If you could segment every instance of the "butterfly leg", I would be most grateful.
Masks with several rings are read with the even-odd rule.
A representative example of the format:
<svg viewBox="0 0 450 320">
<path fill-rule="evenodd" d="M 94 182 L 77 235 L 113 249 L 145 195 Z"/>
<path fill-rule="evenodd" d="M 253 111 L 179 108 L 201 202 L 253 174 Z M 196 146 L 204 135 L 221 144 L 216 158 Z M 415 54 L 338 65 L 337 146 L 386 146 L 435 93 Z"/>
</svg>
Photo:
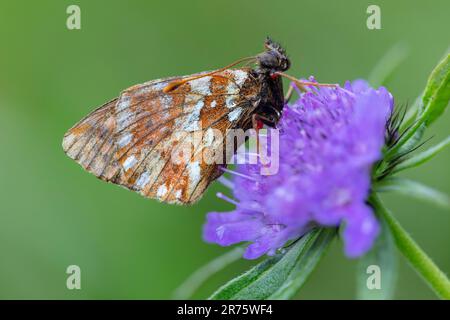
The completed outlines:
<svg viewBox="0 0 450 320">
<path fill-rule="evenodd" d="M 294 91 L 294 87 L 291 85 L 288 90 L 284 98 L 284 103 L 288 103 L 292 97 Z"/>
<path fill-rule="evenodd" d="M 260 147 L 259 140 L 259 130 L 263 128 L 264 124 L 266 124 L 273 128 L 275 128 L 276 124 L 274 121 L 262 115 L 256 113 L 252 115 L 252 126 L 256 133 L 256 143 L 257 153 L 259 154 Z"/>
<path fill-rule="evenodd" d="M 337 87 L 337 84 L 320 83 L 305 81 L 299 80 L 298 83 L 304 86 L 308 86 L 323 87 Z"/>
<path fill-rule="evenodd" d="M 276 75 L 281 76 L 286 78 L 290 80 L 302 91 L 306 91 L 305 86 L 325 87 L 335 87 L 339 86 L 336 84 L 320 83 L 300 80 L 294 77 L 283 72 L 278 71 L 273 74 Z"/>
<path fill-rule="evenodd" d="M 256 133 L 256 146 L 257 154 L 259 154 L 259 131 L 262 127 L 263 128 L 264 123 L 263 122 L 260 118 L 260 115 L 256 114 L 253 114 L 252 117 L 252 126 Z"/>
<path fill-rule="evenodd" d="M 299 80 L 298 80 L 294 82 L 297 87 L 298 87 L 300 91 L 305 92 L 307 91 L 305 87 L 306 86 L 325 87 L 335 87 L 338 85 L 334 84 L 330 84 L 311 82 Z M 284 98 L 284 103 L 288 103 L 292 97 L 293 94 L 295 89 L 294 86 L 291 85 L 288 90 Z"/>
</svg>

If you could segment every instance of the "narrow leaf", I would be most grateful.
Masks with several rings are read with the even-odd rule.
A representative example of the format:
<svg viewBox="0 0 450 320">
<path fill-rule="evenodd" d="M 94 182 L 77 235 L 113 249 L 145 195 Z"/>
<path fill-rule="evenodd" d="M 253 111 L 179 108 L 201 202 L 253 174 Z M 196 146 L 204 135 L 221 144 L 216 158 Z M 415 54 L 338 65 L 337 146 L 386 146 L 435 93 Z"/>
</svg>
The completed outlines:
<svg viewBox="0 0 450 320">
<path fill-rule="evenodd" d="M 412 138 L 416 142 L 420 140 L 423 134 L 425 128 L 432 124 L 436 120 L 437 120 L 444 111 L 449 103 L 450 97 L 450 54 L 447 54 L 445 58 L 440 62 L 432 72 L 429 78 L 422 97 L 422 103 L 415 122 L 402 136 L 396 144 L 385 154 L 385 161 L 388 161 L 395 157 L 405 149 L 404 145 L 408 143 Z"/>
<path fill-rule="evenodd" d="M 305 235 L 288 249 L 284 254 L 280 254 L 266 259 L 242 275 L 230 281 L 213 294 L 209 299 L 230 300 L 248 299 L 255 300 L 269 299 L 274 294 L 278 294 L 284 298 L 290 298 L 300 287 L 299 282 L 303 283 L 304 281 L 294 281 L 302 272 L 305 280 L 323 255 L 312 251 L 324 251 L 327 246 L 324 242 L 329 244 L 335 233 L 335 229 L 314 229 Z M 295 286 L 295 290 L 289 290 L 290 285 Z"/>
<path fill-rule="evenodd" d="M 292 298 L 301 288 L 326 252 L 330 244 L 336 233 L 334 230 L 328 230 L 329 232 L 323 234 L 323 236 L 317 238 L 316 240 L 305 255 L 297 264 L 295 268 L 284 284 L 268 298 L 282 300 Z"/>
<path fill-rule="evenodd" d="M 392 299 L 394 294 L 398 270 L 395 243 L 387 223 L 383 216 L 377 213 L 381 226 L 381 232 L 372 249 L 358 261 L 357 272 L 357 298 L 363 300 L 387 300 Z"/>
<path fill-rule="evenodd" d="M 212 300 L 228 300 L 235 299 L 234 297 L 242 290 L 257 280 L 264 272 L 268 270 L 276 264 L 282 257 L 281 254 L 273 257 L 265 259 L 265 260 L 243 274 L 233 279 L 223 286 L 216 291 L 209 299 Z"/>
<path fill-rule="evenodd" d="M 174 299 L 187 299 L 191 297 L 195 291 L 213 275 L 224 268 L 242 257 L 244 250 L 242 247 L 238 247 L 212 260 L 208 263 L 203 266 L 196 271 L 181 284 L 175 291 L 173 295 Z"/>
<path fill-rule="evenodd" d="M 402 227 L 389 210 L 386 209 L 379 199 L 377 195 L 374 195 L 371 202 L 377 212 L 384 217 L 389 226 L 397 247 L 415 270 L 422 276 L 425 281 L 435 292 L 441 299 L 450 299 L 450 282 L 446 275 L 440 270 L 428 256 L 411 237 Z"/>
<path fill-rule="evenodd" d="M 393 172 L 394 173 L 407 169 L 415 167 L 425 163 L 431 159 L 436 155 L 446 148 L 446 147 L 450 145 L 450 135 L 445 140 L 423 152 L 417 154 L 397 165 Z"/>
<path fill-rule="evenodd" d="M 391 179 L 386 179 L 374 185 L 374 190 L 378 192 L 396 192 L 406 196 L 416 198 L 441 207 L 449 209 L 450 205 L 450 198 L 445 194 L 432 188 L 415 181 L 399 178 L 389 178 Z"/>
<path fill-rule="evenodd" d="M 433 71 L 430 76 L 424 92 L 423 99 L 422 99 L 424 108 L 422 114 L 426 114 L 425 123 L 427 126 L 434 122 L 444 111 L 448 104 L 450 97 L 450 54 L 448 54 L 438 65 Z"/>
<path fill-rule="evenodd" d="M 409 51 L 407 47 L 404 43 L 398 43 L 390 48 L 378 62 L 372 70 L 368 78 L 368 82 L 374 87 L 378 87 L 385 84 L 385 83 L 402 62 L 403 62 L 408 55 Z"/>
</svg>

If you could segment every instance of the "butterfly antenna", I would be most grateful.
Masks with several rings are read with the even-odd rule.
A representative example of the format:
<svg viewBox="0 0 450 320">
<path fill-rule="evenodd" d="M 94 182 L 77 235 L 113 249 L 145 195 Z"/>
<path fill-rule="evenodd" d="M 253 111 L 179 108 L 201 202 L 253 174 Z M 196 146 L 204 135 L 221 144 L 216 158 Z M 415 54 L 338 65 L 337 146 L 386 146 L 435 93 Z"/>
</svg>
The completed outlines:
<svg viewBox="0 0 450 320">
<path fill-rule="evenodd" d="M 208 73 L 203 74 L 196 76 L 194 76 L 179 80 L 174 80 L 170 82 L 167 86 L 163 88 L 163 93 L 167 93 L 173 90 L 187 82 L 201 78 L 208 76 L 210 76 L 223 71 L 243 62 L 247 61 L 256 60 L 256 57 L 252 56 L 253 57 L 248 57 L 240 59 L 224 67 Z"/>
</svg>

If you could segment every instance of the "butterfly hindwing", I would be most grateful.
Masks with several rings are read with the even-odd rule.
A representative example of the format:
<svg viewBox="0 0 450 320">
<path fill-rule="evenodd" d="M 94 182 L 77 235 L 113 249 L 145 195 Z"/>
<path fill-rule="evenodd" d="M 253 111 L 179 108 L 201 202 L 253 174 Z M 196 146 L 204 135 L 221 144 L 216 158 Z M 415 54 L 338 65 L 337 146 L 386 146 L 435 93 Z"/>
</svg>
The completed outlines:
<svg viewBox="0 0 450 320">
<path fill-rule="evenodd" d="M 106 158 L 113 151 L 116 144 L 115 139 L 115 135 L 116 125 L 114 108 L 118 99 L 113 99 L 91 113 L 80 121 L 65 134 L 62 146 L 67 155 L 79 163 L 85 169 L 93 173 L 97 176 L 101 176 L 104 163 L 109 162 Z"/>
<path fill-rule="evenodd" d="M 218 149 L 223 147 L 227 130 L 235 128 L 254 110 L 259 94 L 260 84 L 252 75 L 250 69 L 230 69 L 189 81 L 166 93 L 163 90 L 174 78 L 161 79 L 134 86 L 124 91 L 120 96 L 94 111 L 66 133 L 63 142 L 64 151 L 87 170 L 103 180 L 115 183 L 149 197 L 172 203 L 189 203 L 197 201 L 211 181 L 218 176 L 218 165 L 214 163 L 206 163 L 197 157 L 205 148 Z M 173 162 L 172 155 L 184 147 L 197 134 L 202 137 L 192 143 L 192 157 Z M 210 133 L 213 129 L 222 133 L 223 139 L 216 137 L 211 138 Z M 193 76 L 184 76 L 176 79 L 188 78 Z"/>
</svg>

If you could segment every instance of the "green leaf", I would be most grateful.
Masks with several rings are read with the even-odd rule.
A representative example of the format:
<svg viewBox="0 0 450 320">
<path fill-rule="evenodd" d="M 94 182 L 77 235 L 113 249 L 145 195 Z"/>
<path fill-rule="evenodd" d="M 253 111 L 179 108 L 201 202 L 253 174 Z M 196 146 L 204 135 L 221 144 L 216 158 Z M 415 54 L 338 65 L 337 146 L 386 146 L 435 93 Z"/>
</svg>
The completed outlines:
<svg viewBox="0 0 450 320">
<path fill-rule="evenodd" d="M 449 102 L 450 96 L 450 54 L 448 54 L 438 65 L 433 71 L 430 76 L 424 92 L 422 100 L 423 102 L 423 109 L 422 114 L 425 114 L 424 120 L 427 127 L 431 124 L 443 113 Z"/>
<path fill-rule="evenodd" d="M 331 229 L 322 236 L 318 237 L 310 248 L 298 262 L 295 268 L 283 285 L 268 298 L 271 299 L 275 299 L 282 300 L 292 298 L 300 289 L 306 281 L 309 276 L 313 271 L 325 253 L 336 233 L 336 231 Z"/>
<path fill-rule="evenodd" d="M 432 204 L 442 207 L 447 209 L 450 208 L 450 198 L 445 194 L 432 188 L 415 181 L 410 180 L 401 178 L 389 178 L 377 183 L 373 186 L 374 190 L 378 192 L 396 192 L 403 195 L 425 201 Z"/>
<path fill-rule="evenodd" d="M 450 282 L 446 275 L 440 270 L 428 256 L 402 227 L 392 214 L 384 206 L 376 195 L 371 196 L 371 202 L 377 213 L 383 216 L 389 226 L 397 247 L 415 270 L 422 276 L 425 281 L 435 292 L 441 299 L 450 299 Z"/>
<path fill-rule="evenodd" d="M 241 258 L 244 251 L 243 247 L 237 247 L 214 259 L 209 262 L 200 268 L 196 271 L 183 282 L 174 292 L 173 297 L 175 299 L 181 300 L 190 298 L 195 291 L 213 275 L 227 266 Z"/>
<path fill-rule="evenodd" d="M 436 155 L 446 148 L 446 147 L 450 145 L 450 135 L 447 138 L 438 144 L 432 147 L 427 150 L 413 156 L 397 165 L 393 171 L 393 173 L 396 173 L 406 169 L 416 167 L 425 163 L 431 159 Z"/>
<path fill-rule="evenodd" d="M 398 67 L 406 58 L 409 52 L 408 47 L 403 43 L 398 43 L 390 48 L 378 62 L 372 70 L 368 78 L 368 82 L 374 87 L 378 87 L 385 84 L 385 83 L 390 77 Z"/>
<path fill-rule="evenodd" d="M 372 249 L 358 261 L 357 272 L 357 298 L 363 300 L 387 300 L 392 299 L 394 294 L 398 270 L 397 265 L 397 260 L 395 244 L 388 225 L 383 216 L 377 213 L 381 226 L 381 232 L 376 241 Z M 374 288 L 369 286 L 372 279 L 371 276 L 373 272 L 377 272 L 379 270 L 371 271 L 373 267 L 379 268 L 380 276 L 380 288 Z"/>
<path fill-rule="evenodd" d="M 422 103 L 415 122 L 411 126 L 402 136 L 399 140 L 385 155 L 385 161 L 388 161 L 394 158 L 405 150 L 404 145 L 408 143 L 411 144 L 411 139 L 415 143 L 421 139 L 425 130 L 424 129 L 429 126 L 440 117 L 445 110 L 450 100 L 450 54 L 447 54 L 445 58 L 440 62 L 432 72 L 429 78 L 422 97 Z"/>
<path fill-rule="evenodd" d="M 336 233 L 336 229 L 313 229 L 292 245 L 284 254 L 280 254 L 266 259 L 242 275 L 232 280 L 220 288 L 209 299 L 228 300 L 236 300 L 247 299 L 256 300 L 280 298 L 286 299 L 292 297 L 302 285 L 319 261 L 332 239 Z"/>
</svg>

